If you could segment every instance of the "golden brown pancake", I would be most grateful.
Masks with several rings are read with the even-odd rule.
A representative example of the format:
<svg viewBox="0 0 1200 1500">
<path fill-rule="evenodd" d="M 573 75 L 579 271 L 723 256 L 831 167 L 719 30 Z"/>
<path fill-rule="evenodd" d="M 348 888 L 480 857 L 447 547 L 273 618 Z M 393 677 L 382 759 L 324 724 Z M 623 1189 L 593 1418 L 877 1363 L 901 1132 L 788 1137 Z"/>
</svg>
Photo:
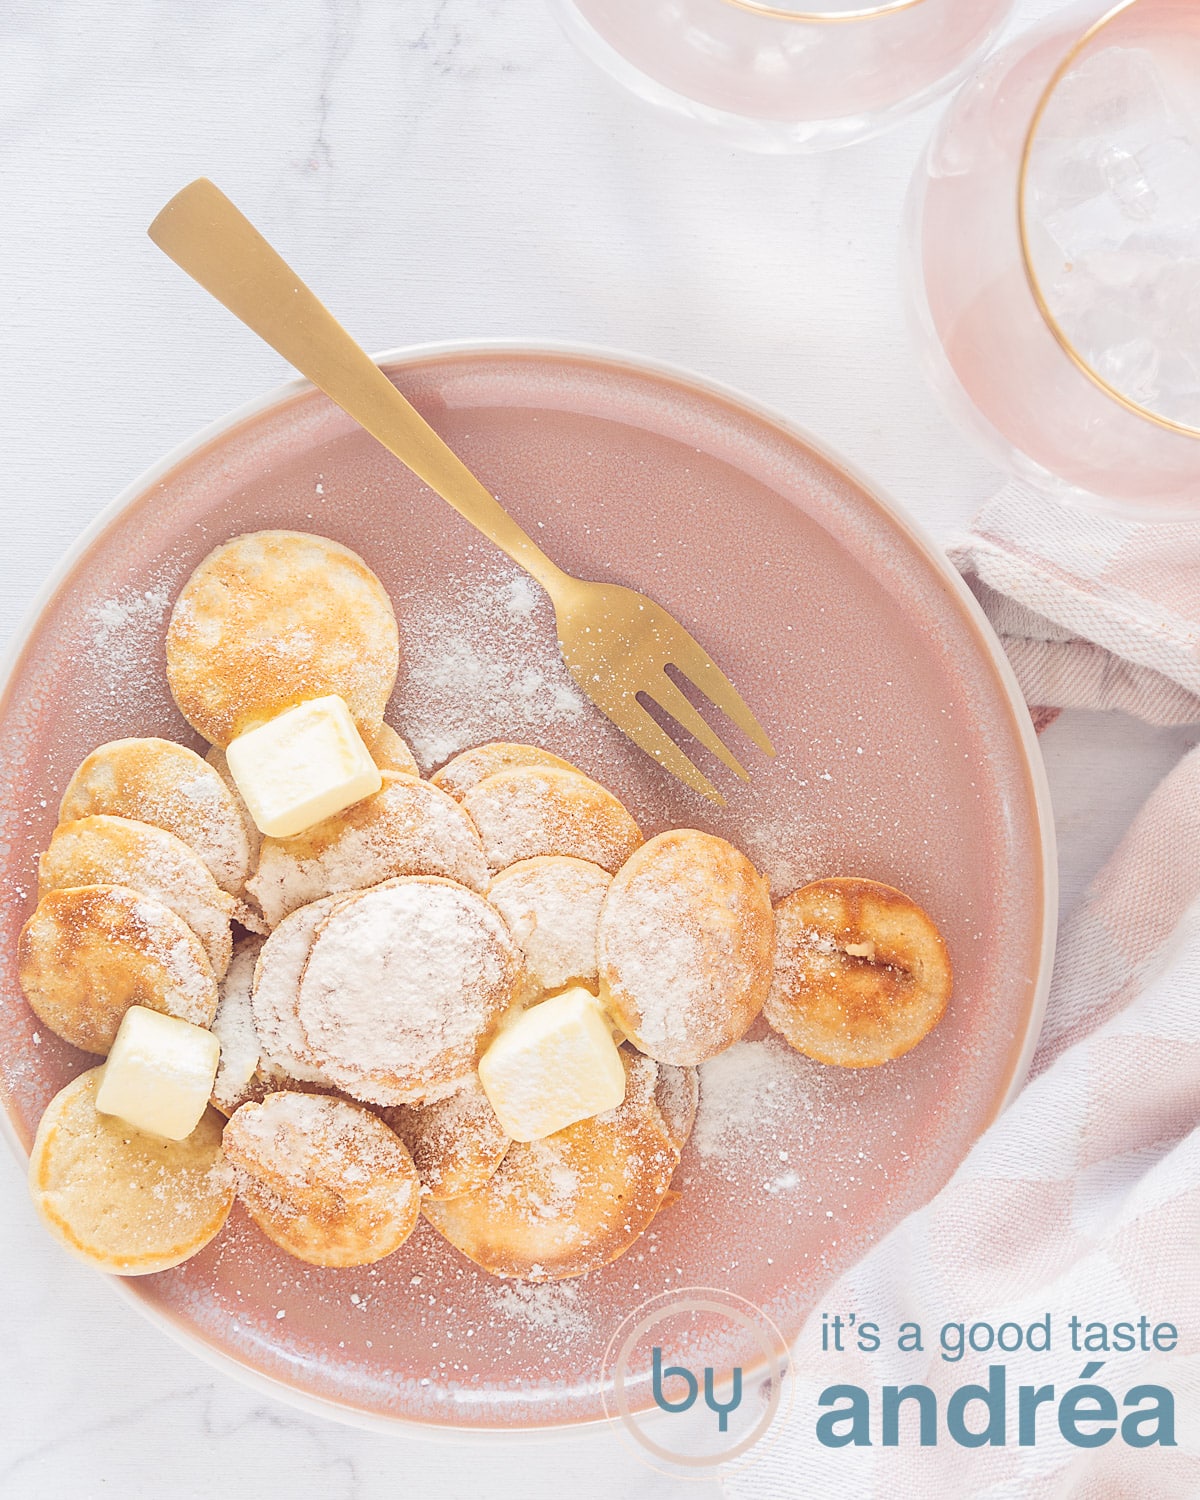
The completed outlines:
<svg viewBox="0 0 1200 1500">
<path fill-rule="evenodd" d="M 439 769 L 431 778 L 432 782 L 459 800 L 478 782 L 500 771 L 523 766 L 551 767 L 571 771 L 579 770 L 567 761 L 539 747 L 511 742 L 491 742 L 461 752 Z"/>
<path fill-rule="evenodd" d="M 254 973 L 250 1003 L 252 1017 L 260 1048 L 259 1074 L 279 1089 L 290 1087 L 292 1081 L 332 1089 L 332 1081 L 315 1065 L 297 1015 L 300 982 L 318 929 L 325 919 L 348 896 L 338 895 L 312 902 L 289 914 L 271 933 L 259 951 Z"/>
<path fill-rule="evenodd" d="M 410 747 L 394 728 L 384 722 L 377 730 L 365 737 L 365 745 L 380 770 L 388 770 L 419 778 L 420 771 Z"/>
<path fill-rule="evenodd" d="M 424 1106 L 400 1106 L 380 1111 L 382 1118 L 402 1137 L 409 1149 L 428 1197 L 439 1200 L 477 1190 L 493 1175 L 511 1144 L 473 1070 L 455 1093 L 440 1101 Z"/>
<path fill-rule="evenodd" d="M 660 1064 L 655 1093 L 656 1102 L 671 1137 L 681 1150 L 690 1137 L 696 1116 L 699 1102 L 699 1076 L 696 1069 L 676 1067 Z"/>
<path fill-rule="evenodd" d="M 85 1051 L 107 1056 L 126 1009 L 137 1004 L 207 1028 L 212 1023 L 217 1007 L 217 984 L 201 942 L 183 920 L 164 905 L 125 887 L 101 884 L 47 892 L 22 930 L 18 948 L 19 982 L 33 1011 L 56 1035 Z"/>
<path fill-rule="evenodd" d="M 479 830 L 491 869 L 497 872 L 521 860 L 548 855 L 565 855 L 588 861 L 614 874 L 642 842 L 641 834 L 631 815 L 611 792 L 577 771 L 547 766 L 520 766 L 487 776 L 466 791 L 461 802 Z"/>
<path fill-rule="evenodd" d="M 932 919 L 908 897 L 889 886 L 861 878 L 831 878 L 814 882 L 784 897 L 776 906 L 777 945 L 774 978 L 764 1009 L 765 1018 L 797 1050 L 820 1061 L 844 1067 L 872 1067 L 900 1056 L 920 1042 L 942 1017 L 952 990 L 952 967 L 944 942 Z"/>
<path fill-rule="evenodd" d="M 616 1260 L 632 1246 L 661 1206 L 680 1158 L 680 1148 L 665 1124 L 655 1099 L 659 1065 L 626 1047 L 621 1050 L 627 1072 L 627 1098 L 617 1109 L 582 1121 L 540 1141 L 512 1143 L 497 1169 L 482 1188 L 443 1201 L 427 1200 L 422 1207 L 427 1220 L 458 1250 L 490 1274 L 539 1282 L 578 1276 Z"/>
<path fill-rule="evenodd" d="M 251 868 L 252 848 L 238 803 L 218 772 L 194 752 L 171 741 L 155 738 L 132 738 L 106 743 L 86 757 L 67 787 L 58 813 L 61 823 L 96 815 L 123 817 L 165 829 L 186 843 L 204 862 L 223 891 L 238 897 Z"/>
<path fill-rule="evenodd" d="M 347 1267 L 371 1264 L 394 1252 L 407 1238 L 419 1218 L 419 1178 L 407 1149 L 397 1135 L 370 1111 L 347 1101 L 309 1093 L 277 1092 L 238 1109 L 225 1128 L 224 1150 L 233 1166 L 239 1199 L 264 1234 L 288 1253 L 312 1265 Z"/>
<path fill-rule="evenodd" d="M 210 1102 L 226 1116 L 231 1116 L 242 1104 L 261 1101 L 270 1093 L 281 1091 L 340 1093 L 335 1087 L 315 1070 L 298 1063 L 287 1067 L 277 1060 L 258 1030 L 253 1003 L 265 945 L 259 936 L 249 936 L 238 943 L 226 977 L 221 983 L 217 1014 L 212 1027 L 221 1044 L 220 1062 Z M 285 978 L 280 965 L 280 952 L 276 946 L 266 965 L 268 990 L 274 982 Z M 297 963 L 290 984 L 290 1002 L 293 1012 L 302 960 Z M 297 918 L 304 912 L 295 914 L 270 937 L 271 944 Z"/>
<path fill-rule="evenodd" d="M 364 735 L 378 729 L 397 674 L 399 658 L 397 626 L 389 597 L 374 574 L 357 554 L 329 539 L 291 531 L 263 531 L 233 538 L 214 550 L 196 567 L 175 604 L 166 638 L 167 677 L 183 717 L 207 740 L 223 747 L 240 734 L 303 701 L 332 694 L 342 697 Z"/>
<path fill-rule="evenodd" d="M 262 941 L 257 935 L 242 939 L 236 946 L 228 970 L 220 982 L 217 1011 L 211 1027 L 220 1044 L 220 1057 L 210 1102 L 227 1117 L 241 1104 L 261 1097 L 267 1090 L 261 1088 L 259 1078 L 260 1044 L 254 1024 L 251 1001 L 255 968 Z"/>
<path fill-rule="evenodd" d="M 36 1208 L 52 1233 L 75 1254 L 101 1270 L 120 1275 L 146 1275 L 175 1266 L 201 1250 L 222 1229 L 233 1200 L 233 1182 L 221 1158 L 222 1118 L 208 1109 L 191 1135 L 177 1142 L 140 1132 L 119 1118 L 97 1112 L 94 1102 L 104 1068 L 96 1067 L 80 1075 L 51 1100 L 39 1124 L 29 1164 L 29 1186 Z"/>
<path fill-rule="evenodd" d="M 186 843 L 161 828 L 128 819 L 101 814 L 58 825 L 39 863 L 39 895 L 55 889 L 108 883 L 131 888 L 166 905 L 189 925 L 201 941 L 217 978 L 228 968 L 232 949 L 230 922 L 234 904 L 232 898 L 217 886 L 209 870 Z"/>
<path fill-rule="evenodd" d="M 723 839 L 694 830 L 675 830 L 656 836 L 635 853 L 615 877 L 599 917 L 599 959 L 601 997 L 617 1025 L 642 1050 L 665 1064 L 696 1065 L 719 1053 L 743 1035 L 759 1013 L 771 982 L 774 928 L 768 885 L 740 851 Z"/>
</svg>

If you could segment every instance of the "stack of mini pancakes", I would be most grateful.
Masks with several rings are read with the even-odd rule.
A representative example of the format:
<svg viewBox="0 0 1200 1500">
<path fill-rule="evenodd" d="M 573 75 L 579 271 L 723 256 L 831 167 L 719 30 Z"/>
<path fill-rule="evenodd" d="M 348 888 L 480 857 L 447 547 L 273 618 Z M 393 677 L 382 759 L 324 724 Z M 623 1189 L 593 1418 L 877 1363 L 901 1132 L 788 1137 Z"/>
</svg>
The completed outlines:
<svg viewBox="0 0 1200 1500">
<path fill-rule="evenodd" d="M 424 781 L 404 740 L 382 720 L 400 666 L 395 614 L 382 584 L 356 554 L 325 538 L 275 530 L 232 539 L 202 561 L 177 600 L 167 636 L 167 677 L 183 716 L 211 745 L 207 758 L 162 738 L 118 740 L 91 753 L 66 788 L 54 837 L 40 864 L 39 903 L 21 935 L 20 981 L 39 1020 L 84 1052 L 106 1056 L 126 1009 L 138 1004 L 216 1031 L 222 1053 L 210 1109 L 187 1141 L 162 1141 L 94 1109 L 101 1067 L 83 1073 L 49 1104 L 30 1163 L 33 1195 L 54 1233 L 94 1264 L 128 1275 L 164 1269 L 195 1253 L 220 1230 L 235 1195 L 266 1235 L 294 1256 L 321 1266 L 366 1265 L 402 1245 L 421 1214 L 463 1254 L 492 1274 L 542 1280 L 580 1275 L 624 1254 L 665 1203 L 697 1110 L 697 1066 L 740 1039 L 761 1011 L 797 1050 L 835 1065 L 872 1066 L 907 1051 L 939 1020 L 950 993 L 950 962 L 933 922 L 901 893 L 863 878 L 818 881 L 772 907 L 766 882 L 733 844 L 693 829 L 674 830 L 647 841 L 618 797 L 563 759 L 536 746 L 499 742 L 469 748 Z M 475 1065 L 493 1036 L 527 1008 L 576 985 L 598 996 L 620 1045 L 627 1083 L 622 1105 L 537 1141 L 510 1142 L 480 1085 Z M 342 697 L 383 777 L 380 791 L 290 839 L 261 838 L 229 775 L 223 751 L 233 739 L 300 702 L 332 693 Z"/>
</svg>

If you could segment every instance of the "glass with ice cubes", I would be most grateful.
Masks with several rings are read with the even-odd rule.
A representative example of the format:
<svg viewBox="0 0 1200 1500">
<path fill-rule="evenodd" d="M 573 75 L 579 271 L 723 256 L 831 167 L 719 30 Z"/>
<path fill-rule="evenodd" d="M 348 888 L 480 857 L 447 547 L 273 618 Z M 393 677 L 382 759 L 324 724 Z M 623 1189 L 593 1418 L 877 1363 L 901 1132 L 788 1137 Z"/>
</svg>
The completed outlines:
<svg viewBox="0 0 1200 1500">
<path fill-rule="evenodd" d="M 1200 0 L 1092 0 L 1065 10 L 1000 53 L 957 95 L 928 149 L 910 198 L 911 303 L 923 354 L 936 384 L 985 442 L 1021 476 L 1073 502 L 1148 515 L 1180 515 L 1200 505 Z"/>
</svg>

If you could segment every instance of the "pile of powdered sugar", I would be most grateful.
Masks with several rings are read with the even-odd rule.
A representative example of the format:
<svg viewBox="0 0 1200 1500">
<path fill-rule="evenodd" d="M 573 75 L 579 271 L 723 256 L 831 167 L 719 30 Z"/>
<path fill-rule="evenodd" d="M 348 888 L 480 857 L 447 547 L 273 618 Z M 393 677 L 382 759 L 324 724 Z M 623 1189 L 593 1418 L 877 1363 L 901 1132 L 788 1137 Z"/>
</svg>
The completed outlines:
<svg viewBox="0 0 1200 1500">
<path fill-rule="evenodd" d="M 549 1347 L 554 1347 L 556 1340 L 568 1341 L 589 1331 L 591 1324 L 581 1286 L 576 1281 L 536 1284 L 525 1282 L 508 1282 L 497 1290 L 488 1289 L 486 1296 L 488 1307 L 495 1314 L 522 1326 L 525 1331 L 535 1333 L 548 1341 Z"/>
<path fill-rule="evenodd" d="M 700 1099 L 691 1141 L 704 1165 L 733 1179 L 785 1135 L 790 1141 L 819 1131 L 824 1110 L 831 1101 L 833 1086 L 828 1068 L 801 1056 L 779 1040 L 740 1041 L 700 1066 Z"/>
<path fill-rule="evenodd" d="M 87 612 L 87 623 L 92 635 L 88 643 L 89 669 L 96 683 L 110 692 L 128 693 L 131 681 L 141 677 L 171 602 L 174 588 L 164 582 L 158 582 L 142 592 L 131 588 L 92 605 Z"/>
</svg>

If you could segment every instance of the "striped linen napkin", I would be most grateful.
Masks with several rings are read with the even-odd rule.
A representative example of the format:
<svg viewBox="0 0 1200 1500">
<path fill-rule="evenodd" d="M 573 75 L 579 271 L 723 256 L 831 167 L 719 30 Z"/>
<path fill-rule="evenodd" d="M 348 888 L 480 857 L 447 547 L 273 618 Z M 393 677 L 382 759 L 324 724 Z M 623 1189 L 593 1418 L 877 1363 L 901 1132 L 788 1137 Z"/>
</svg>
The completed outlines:
<svg viewBox="0 0 1200 1500">
<path fill-rule="evenodd" d="M 722 1480 L 729 1500 L 1196 1500 L 1200 1495 L 1200 835 L 1200 754 L 1197 747 L 1159 785 L 1061 933 L 1047 1017 L 1027 1086 L 931 1203 L 911 1216 L 827 1291 L 796 1346 L 794 1414 L 756 1463 Z M 1122 709 L 1159 725 L 1200 721 L 1200 522 L 1138 523 L 1067 511 L 1024 487 L 1011 486 L 984 509 L 967 539 L 950 550 L 1003 640 L 1027 699 L 1042 723 L 1066 707 Z M 1008 1418 L 1004 1444 L 963 1447 L 947 1431 L 947 1402 L 964 1384 L 986 1384 L 997 1360 L 1006 1366 Z M 937 1334 L 947 1324 L 1030 1325 L 1052 1315 L 1052 1349 L 944 1358 Z M 816 1437 L 820 1395 L 836 1384 L 857 1386 L 870 1398 L 870 1446 L 824 1446 Z M 1179 1337 L 1172 1349 L 1073 1351 L 1069 1319 L 1075 1316 L 1081 1344 L 1090 1322 L 1172 1323 Z M 1128 1393 L 1146 1385 L 1173 1393 L 1175 1446 L 1132 1446 L 1122 1426 Z M 915 1400 L 902 1410 L 898 1446 L 882 1444 L 881 1390 L 916 1383 L 929 1386 L 937 1400 L 937 1445 L 921 1446 Z M 1102 1385 L 1116 1399 L 1116 1423 L 1067 1421 L 1068 1433 L 1116 1434 L 1093 1447 L 1077 1445 L 1060 1429 L 1061 1401 L 1078 1385 Z M 822 1353 L 817 1325 L 821 1310 L 878 1322 L 885 1335 L 878 1353 Z M 1037 1416 L 1035 1442 L 1021 1443 L 1017 1398 L 1021 1385 L 1055 1388 Z M 925 1353 L 897 1352 L 894 1333 L 904 1321 L 922 1325 Z M 980 1402 L 966 1414 L 967 1427 L 983 1430 L 988 1414 Z M 1099 1410 L 1094 1391 L 1077 1411 Z"/>
</svg>

